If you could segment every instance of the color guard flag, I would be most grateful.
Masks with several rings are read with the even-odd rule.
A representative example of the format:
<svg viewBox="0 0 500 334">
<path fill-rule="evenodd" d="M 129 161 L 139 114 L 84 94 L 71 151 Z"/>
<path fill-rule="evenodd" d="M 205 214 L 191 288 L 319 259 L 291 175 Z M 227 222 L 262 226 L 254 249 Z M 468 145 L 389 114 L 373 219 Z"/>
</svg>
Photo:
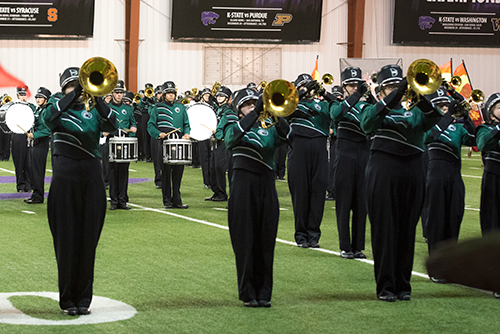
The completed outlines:
<svg viewBox="0 0 500 334">
<path fill-rule="evenodd" d="M 27 86 L 21 81 L 10 74 L 0 65 L 0 87 L 25 87 L 27 93 L 28 99 L 31 95 Z"/>
<path fill-rule="evenodd" d="M 451 80 L 452 76 L 452 62 L 451 60 L 446 63 L 438 67 L 441 70 L 442 78 L 448 82 L 448 84 Z"/>
<path fill-rule="evenodd" d="M 321 79 L 318 69 L 318 63 L 319 55 L 317 55 L 315 66 L 315 67 L 311 75 L 313 79 L 320 83 Z"/>
<path fill-rule="evenodd" d="M 455 69 L 454 74 L 454 76 L 460 76 L 461 80 L 461 85 L 455 89 L 455 90 L 467 99 L 469 99 L 471 95 L 472 89 L 470 81 L 464 62 L 463 62 Z"/>
</svg>

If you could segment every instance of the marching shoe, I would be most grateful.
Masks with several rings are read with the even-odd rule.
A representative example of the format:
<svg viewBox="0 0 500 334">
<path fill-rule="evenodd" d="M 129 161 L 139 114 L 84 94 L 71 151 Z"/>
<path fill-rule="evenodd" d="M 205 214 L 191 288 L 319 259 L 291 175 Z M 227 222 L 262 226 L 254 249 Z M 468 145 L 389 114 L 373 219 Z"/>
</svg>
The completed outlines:
<svg viewBox="0 0 500 334">
<path fill-rule="evenodd" d="M 172 204 L 168 204 L 163 207 L 166 209 L 173 209 L 173 205 Z"/>
<path fill-rule="evenodd" d="M 220 202 L 227 201 L 227 197 L 221 196 L 215 196 L 217 197 L 213 197 L 212 200 L 212 201 L 216 202 Z"/>
<path fill-rule="evenodd" d="M 121 205 L 120 204 L 119 209 L 127 210 L 131 210 L 131 206 L 130 208 L 129 206 L 125 204 L 126 205 Z"/>
<path fill-rule="evenodd" d="M 347 251 L 342 250 L 340 254 L 341 257 L 347 259 L 354 259 L 354 253 L 351 251 L 345 252 Z"/>
<path fill-rule="evenodd" d="M 36 200 L 29 198 L 31 199 L 24 199 L 24 202 L 28 204 L 41 204 L 44 202 L 37 200 Z"/>
<path fill-rule="evenodd" d="M 399 300 L 406 301 L 410 301 L 411 297 L 409 293 L 402 293 L 398 295 L 397 299 Z"/>
<path fill-rule="evenodd" d="M 271 302 L 269 301 L 263 300 L 259 300 L 258 303 L 260 307 L 269 308 L 271 307 Z"/>
<path fill-rule="evenodd" d="M 184 204 L 184 205 L 182 204 L 180 205 L 173 205 L 173 208 L 181 209 L 185 209 L 189 208 L 189 206 Z"/>
<path fill-rule="evenodd" d="M 320 248 L 320 246 L 318 242 L 311 242 L 310 244 L 309 242 L 309 247 L 312 248 Z"/>
<path fill-rule="evenodd" d="M 377 296 L 378 300 L 388 302 L 394 302 L 396 301 L 396 297 L 392 294 L 383 294 L 385 295 L 381 295 Z"/>
<path fill-rule="evenodd" d="M 115 205 L 111 205 L 109 209 L 110 210 L 116 210 L 119 208 Z"/>
<path fill-rule="evenodd" d="M 68 308 L 63 310 L 65 314 L 66 314 L 70 316 L 76 316 L 78 314 L 78 310 L 77 307 L 70 307 Z"/>
<path fill-rule="evenodd" d="M 357 250 L 359 251 L 355 251 L 354 254 L 354 258 L 365 259 L 366 259 L 366 255 L 361 251 Z"/>
<path fill-rule="evenodd" d="M 299 243 L 296 245 L 300 248 L 309 248 L 309 244 L 307 243 Z"/>
<path fill-rule="evenodd" d="M 89 315 L 91 312 L 89 308 L 85 307 L 78 307 L 78 314 L 81 315 Z"/>
<path fill-rule="evenodd" d="M 500 299 L 500 293 L 498 292 L 494 292 L 493 295 L 495 298 Z"/>
<path fill-rule="evenodd" d="M 259 307 L 259 303 L 255 300 L 250 300 L 252 301 L 243 302 L 244 306 L 247 307 L 253 307 L 251 308 Z"/>
<path fill-rule="evenodd" d="M 334 194 L 328 194 L 325 198 L 326 201 L 334 201 L 335 199 L 333 195 Z"/>
<path fill-rule="evenodd" d="M 213 195 L 204 199 L 206 201 L 212 201 L 215 196 L 216 195 Z"/>
</svg>

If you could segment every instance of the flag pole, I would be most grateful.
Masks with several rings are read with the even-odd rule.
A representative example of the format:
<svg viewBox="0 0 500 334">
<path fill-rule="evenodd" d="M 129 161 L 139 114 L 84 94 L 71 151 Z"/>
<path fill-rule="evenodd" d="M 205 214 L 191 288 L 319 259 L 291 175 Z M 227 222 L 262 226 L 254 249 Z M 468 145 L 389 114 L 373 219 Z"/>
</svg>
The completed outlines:
<svg viewBox="0 0 500 334">
<path fill-rule="evenodd" d="M 464 60 L 462 60 L 462 63 L 464 67 L 465 71 L 467 75 L 467 77 L 469 81 L 470 87 L 471 85 L 471 90 L 473 90 L 472 82 L 471 82 L 466 66 Z"/>
</svg>

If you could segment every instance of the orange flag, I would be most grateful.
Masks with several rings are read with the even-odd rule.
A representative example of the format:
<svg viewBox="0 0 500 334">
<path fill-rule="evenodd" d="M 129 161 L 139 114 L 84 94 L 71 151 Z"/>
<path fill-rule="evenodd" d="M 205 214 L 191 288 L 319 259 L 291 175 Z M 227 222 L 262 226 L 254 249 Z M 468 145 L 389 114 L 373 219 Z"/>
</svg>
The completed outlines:
<svg viewBox="0 0 500 334">
<path fill-rule="evenodd" d="M 0 87 L 24 87 L 26 90 L 28 99 L 31 95 L 27 86 L 20 80 L 16 78 L 3 69 L 5 68 L 3 68 L 0 64 Z"/>
<path fill-rule="evenodd" d="M 460 76 L 461 80 L 461 85 L 455 89 L 455 90 L 467 99 L 469 99 L 470 98 L 472 89 L 468 74 L 466 70 L 464 62 L 463 62 L 455 69 L 454 74 L 454 76 Z"/>
<path fill-rule="evenodd" d="M 441 70 L 442 78 L 448 82 L 450 82 L 452 77 L 452 67 L 451 60 L 446 63 L 438 67 Z"/>
<path fill-rule="evenodd" d="M 321 78 L 318 69 L 318 64 L 319 54 L 316 59 L 315 67 L 311 75 L 313 79 L 319 82 L 321 81 Z"/>
</svg>

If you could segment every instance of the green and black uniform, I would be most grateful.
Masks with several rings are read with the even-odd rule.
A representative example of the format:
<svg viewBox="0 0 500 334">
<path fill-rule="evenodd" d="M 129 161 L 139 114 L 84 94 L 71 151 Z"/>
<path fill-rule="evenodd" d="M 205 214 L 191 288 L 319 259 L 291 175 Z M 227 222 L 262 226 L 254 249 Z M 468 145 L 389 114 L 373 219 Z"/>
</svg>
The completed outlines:
<svg viewBox="0 0 500 334">
<path fill-rule="evenodd" d="M 376 290 L 378 298 L 410 296 L 411 291 L 410 281 L 414 254 L 415 232 L 424 201 L 425 177 L 422 155 L 424 151 L 424 133 L 434 126 L 440 118 L 440 114 L 425 99 L 410 111 L 404 110 L 399 102 L 403 93 L 396 90 L 384 99 L 364 109 L 361 120 L 361 127 L 364 132 L 371 135 L 370 154 L 366 170 L 366 182 L 368 213 L 371 225 L 372 246 L 375 265 Z M 394 105 L 393 109 L 386 105 Z"/>
<path fill-rule="evenodd" d="M 298 245 L 317 245 L 321 234 L 320 227 L 323 215 L 328 173 L 327 138 L 329 134 L 329 127 L 331 122 L 330 113 L 330 103 L 316 99 L 301 99 L 296 111 L 289 118 L 290 125 L 294 132 L 294 142 L 288 153 L 288 183 L 293 205 L 295 221 L 295 240 Z"/>
<path fill-rule="evenodd" d="M 228 204 L 228 224 L 233 248 L 236 260 L 238 283 L 239 299 L 248 302 L 254 300 L 270 301 L 272 292 L 274 251 L 279 219 L 279 205 L 275 184 L 274 161 L 274 152 L 276 147 L 291 139 L 291 132 L 287 122 L 283 119 L 275 126 L 264 130 L 257 121 L 258 115 L 257 111 L 253 111 L 238 122 L 232 122 L 225 129 L 225 142 L 233 157 L 233 175 L 231 185 L 231 194 Z"/>
<path fill-rule="evenodd" d="M 37 107 L 34 114 L 35 120 L 32 131 L 33 137 L 33 146 L 29 148 L 30 168 L 30 181 L 33 192 L 31 198 L 31 202 L 43 203 L 44 199 L 44 192 L 45 176 L 47 156 L 49 148 L 50 134 L 50 130 L 45 125 L 42 120 L 41 114 L 43 113 L 46 107 L 46 103 L 45 105 Z"/>
<path fill-rule="evenodd" d="M 461 174 L 461 145 L 475 146 L 474 125 L 467 116 L 466 123 L 468 129 L 461 123 L 455 122 L 449 110 L 436 125 L 425 134 L 424 141 L 428 146 L 428 152 L 429 162 L 427 174 L 425 203 L 424 204 L 425 220 L 423 224 L 430 254 L 440 242 L 451 239 L 457 241 L 464 212 L 465 204 L 465 188 Z"/>
<path fill-rule="evenodd" d="M 490 232 L 500 229 L 500 208 L 498 204 L 500 200 L 500 123 L 494 123 L 492 124 L 482 124 L 477 127 L 476 132 L 476 140 L 478 148 L 482 153 L 484 164 L 484 169 L 481 186 L 480 222 L 482 234 L 484 235 Z"/>
<path fill-rule="evenodd" d="M 110 162 L 109 187 L 109 192 L 111 200 L 110 202 L 111 208 L 118 208 L 123 209 L 127 208 L 128 196 L 127 192 L 128 188 L 129 168 L 130 162 Z M 119 136 L 118 132 L 121 130 L 124 132 L 120 136 L 131 137 L 135 137 L 135 133 L 124 131 L 136 126 L 136 121 L 134 115 L 133 107 L 126 105 L 123 103 L 117 104 L 112 100 L 108 105 L 114 113 L 116 117 L 118 126 L 120 130 L 110 133 L 106 141 L 106 145 L 109 145 L 109 138 L 112 137 Z"/>
<path fill-rule="evenodd" d="M 73 104 L 79 94 L 72 92 L 58 101 L 52 96 L 42 117 L 46 126 L 51 130 L 53 137 L 52 153 L 53 157 L 53 175 L 49 192 L 47 209 L 49 223 L 53 238 L 58 268 L 60 299 L 60 308 L 65 309 L 72 307 L 89 307 L 92 297 L 95 252 L 103 225 L 106 211 L 106 195 L 100 160 L 99 138 L 101 132 L 113 132 L 116 128 L 116 118 L 109 108 L 100 98 L 96 98 L 97 106 L 86 112 L 83 104 Z"/>
<path fill-rule="evenodd" d="M 161 143 L 160 132 L 168 133 L 174 130 L 179 129 L 168 137 L 171 138 L 176 137 L 180 139 L 184 134 L 190 134 L 190 126 L 186 110 L 183 104 L 177 103 L 161 102 L 150 108 L 150 118 L 148 122 L 148 132 L 152 138 Z M 164 206 L 169 208 L 174 207 L 179 207 L 183 206 L 180 191 L 181 181 L 184 169 L 184 165 L 173 165 L 162 163 L 162 173 L 161 177 L 163 201 Z"/>
<path fill-rule="evenodd" d="M 334 181 L 336 214 L 340 249 L 346 252 L 353 252 L 365 250 L 365 232 L 367 211 L 366 206 L 365 171 L 369 153 L 369 148 L 366 134 L 361 130 L 360 122 L 363 110 L 370 105 L 365 102 L 359 102 L 361 94 L 356 92 L 340 103 L 336 102 L 332 108 L 331 116 L 337 127 L 336 152 L 334 166 Z M 352 229 L 350 229 L 351 211 L 352 213 Z"/>
</svg>

